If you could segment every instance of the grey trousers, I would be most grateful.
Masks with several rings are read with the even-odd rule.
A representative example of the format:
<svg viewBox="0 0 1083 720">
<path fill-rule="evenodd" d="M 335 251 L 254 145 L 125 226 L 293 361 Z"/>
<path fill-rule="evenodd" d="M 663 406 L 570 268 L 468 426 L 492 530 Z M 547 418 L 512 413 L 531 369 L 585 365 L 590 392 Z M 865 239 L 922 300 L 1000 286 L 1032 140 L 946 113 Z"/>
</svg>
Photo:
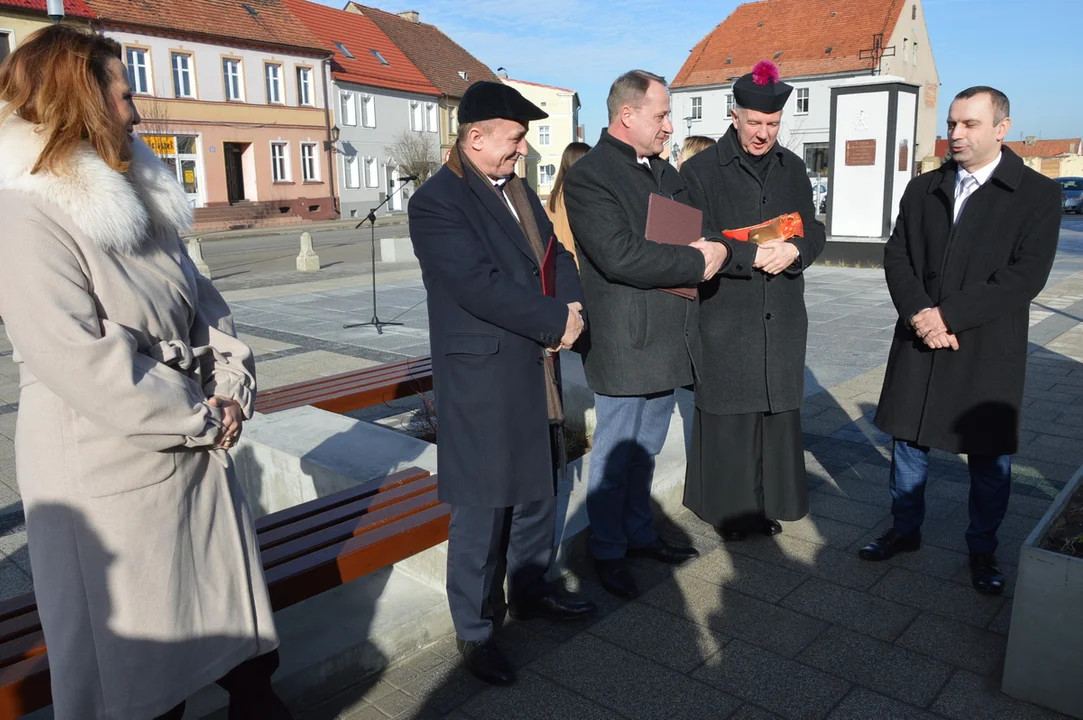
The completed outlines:
<svg viewBox="0 0 1083 720">
<path fill-rule="evenodd" d="M 510 601 L 513 605 L 544 593 L 546 589 L 545 577 L 554 554 L 556 501 L 554 497 L 507 508 L 487 508 L 452 506 L 448 542 L 447 591 L 452 618 L 458 637 L 465 641 L 486 641 L 503 621 L 507 605 L 503 587 L 506 576 Z"/>
</svg>

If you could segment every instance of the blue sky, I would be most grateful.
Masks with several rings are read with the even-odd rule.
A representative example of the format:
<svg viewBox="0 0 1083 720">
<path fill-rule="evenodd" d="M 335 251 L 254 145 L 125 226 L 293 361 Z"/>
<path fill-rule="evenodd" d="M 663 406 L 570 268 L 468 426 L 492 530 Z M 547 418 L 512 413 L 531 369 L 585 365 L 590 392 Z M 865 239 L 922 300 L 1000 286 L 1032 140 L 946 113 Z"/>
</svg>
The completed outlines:
<svg viewBox="0 0 1083 720">
<path fill-rule="evenodd" d="M 658 0 L 550 0 L 546 2 L 513 0 L 394 0 L 395 4 L 370 0 L 371 4 L 391 12 L 419 10 L 422 21 L 435 24 L 492 69 L 506 67 L 511 77 L 576 89 L 582 101 L 581 122 L 587 126 L 587 141 L 593 143 L 605 122 L 605 99 L 611 80 L 624 71 L 638 66 L 673 79 L 693 46 L 740 3 L 733 0 L 665 2 Z M 988 83 L 1006 92 L 1012 103 L 1013 128 L 1008 139 L 1019 139 L 1023 134 L 1052 138 L 1083 136 L 1083 45 L 1079 29 L 1083 28 L 1083 4 L 1077 0 L 923 0 L 941 85 L 939 116 L 944 119 L 953 94 L 968 86 Z M 318 0 L 324 4 L 342 8 L 345 0 Z"/>
</svg>

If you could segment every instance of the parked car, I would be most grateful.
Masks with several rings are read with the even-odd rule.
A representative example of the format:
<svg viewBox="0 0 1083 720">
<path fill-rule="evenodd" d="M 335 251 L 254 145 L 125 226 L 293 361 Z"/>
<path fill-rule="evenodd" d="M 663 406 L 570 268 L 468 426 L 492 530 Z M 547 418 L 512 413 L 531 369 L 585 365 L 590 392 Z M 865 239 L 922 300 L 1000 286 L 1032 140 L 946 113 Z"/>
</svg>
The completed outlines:
<svg viewBox="0 0 1083 720">
<path fill-rule="evenodd" d="M 1083 177 L 1060 177 L 1055 179 L 1061 184 L 1063 196 L 1063 212 L 1070 213 L 1083 214 Z"/>
</svg>

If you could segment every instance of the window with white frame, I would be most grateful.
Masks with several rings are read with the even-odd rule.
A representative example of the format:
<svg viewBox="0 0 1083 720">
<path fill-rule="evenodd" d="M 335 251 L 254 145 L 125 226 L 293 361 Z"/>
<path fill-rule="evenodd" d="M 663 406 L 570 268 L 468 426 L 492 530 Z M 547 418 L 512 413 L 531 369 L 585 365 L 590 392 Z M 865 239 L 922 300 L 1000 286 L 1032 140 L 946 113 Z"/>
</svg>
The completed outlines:
<svg viewBox="0 0 1083 720">
<path fill-rule="evenodd" d="M 0 31 L 0 62 L 12 51 L 12 40 L 10 32 L 5 31 Z"/>
<path fill-rule="evenodd" d="M 360 95 L 361 117 L 361 122 L 363 127 L 372 128 L 376 126 L 375 109 L 375 97 L 366 93 Z"/>
<path fill-rule="evenodd" d="M 410 101 L 410 129 L 414 131 L 421 131 L 424 127 L 423 109 L 421 103 L 417 101 Z"/>
<path fill-rule="evenodd" d="M 691 98 L 691 116 L 693 120 L 702 120 L 703 115 L 702 106 L 702 97 L 697 96 Z"/>
<path fill-rule="evenodd" d="M 425 129 L 430 132 L 437 132 L 439 128 L 439 122 L 438 107 L 436 103 L 425 103 Z"/>
<path fill-rule="evenodd" d="M 265 81 L 267 104 L 284 104 L 284 93 L 282 73 L 282 66 L 279 64 L 265 64 Z"/>
<path fill-rule="evenodd" d="M 289 146 L 287 142 L 271 142 L 271 154 L 272 176 L 273 182 L 288 182 L 290 179 L 289 154 Z"/>
<path fill-rule="evenodd" d="M 726 94 L 726 109 L 727 117 L 735 109 L 736 105 L 735 99 L 733 93 Z"/>
<path fill-rule="evenodd" d="M 365 163 L 365 183 L 366 187 L 373 188 L 378 187 L 379 183 L 378 170 L 378 163 L 376 158 L 370 157 L 366 157 L 364 161 Z"/>
<path fill-rule="evenodd" d="M 340 106 L 341 122 L 345 125 L 355 126 L 357 123 L 355 98 L 352 92 L 343 91 L 340 95 Z"/>
<path fill-rule="evenodd" d="M 134 94 L 151 94 L 148 54 L 145 49 L 131 47 L 126 49 L 126 60 L 129 83 Z M 3 53 L 3 40 L 0 38 L 0 53 Z M 1 60 L 4 54 L 0 54 Z"/>
<path fill-rule="evenodd" d="M 457 108 L 452 108 L 448 107 L 448 132 L 449 136 L 454 137 L 457 135 L 458 131 Z"/>
<path fill-rule="evenodd" d="M 244 87 L 241 60 L 234 58 L 223 58 L 223 76 L 225 88 L 226 99 L 229 101 L 244 101 Z"/>
<path fill-rule="evenodd" d="M 173 52 L 171 57 L 174 91 L 175 98 L 195 98 L 195 92 L 193 74 L 193 60 L 191 54 Z"/>
<path fill-rule="evenodd" d="M 809 88 L 796 88 L 796 114 L 801 115 L 809 114 Z"/>
<path fill-rule="evenodd" d="M 540 146 L 549 146 L 551 143 L 550 125 L 538 125 L 538 142 Z"/>
<path fill-rule="evenodd" d="M 538 166 L 538 182 L 539 186 L 549 186 L 553 184 L 554 180 L 554 175 L 552 171 L 555 167 L 551 164 L 543 164 Z"/>
<path fill-rule="evenodd" d="M 305 182 L 316 182 L 320 180 L 318 152 L 318 145 L 314 142 L 305 142 L 300 145 L 301 152 L 302 172 L 302 180 Z"/>
<path fill-rule="evenodd" d="M 910 54 L 910 45 L 909 38 L 904 37 L 902 42 L 903 48 L 903 58 L 904 64 L 909 62 Z"/>
<path fill-rule="evenodd" d="M 915 68 L 918 63 L 918 45 L 917 41 L 913 41 L 913 45 L 911 58 L 912 64 Z"/>
<path fill-rule="evenodd" d="M 360 168 L 360 158 L 356 155 L 344 156 L 345 176 L 345 183 L 348 188 L 359 188 L 361 183 Z"/>
<path fill-rule="evenodd" d="M 298 104 L 304 106 L 314 106 L 313 77 L 313 73 L 312 68 L 304 67 L 296 67 Z"/>
</svg>

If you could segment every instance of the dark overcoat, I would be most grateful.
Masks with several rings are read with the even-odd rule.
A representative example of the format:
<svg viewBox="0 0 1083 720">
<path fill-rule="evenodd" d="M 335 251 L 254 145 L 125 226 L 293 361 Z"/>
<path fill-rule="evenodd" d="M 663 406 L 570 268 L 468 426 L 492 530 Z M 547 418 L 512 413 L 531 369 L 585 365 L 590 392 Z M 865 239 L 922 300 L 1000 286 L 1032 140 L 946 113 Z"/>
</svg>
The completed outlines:
<svg viewBox="0 0 1083 720">
<path fill-rule="evenodd" d="M 655 288 L 694 287 L 702 280 L 705 265 L 702 253 L 692 248 L 657 244 L 644 238 L 650 197 L 653 192 L 684 203 L 688 196 L 678 172 L 668 162 L 652 157 L 648 166 L 638 161 L 635 149 L 603 130 L 599 143 L 569 169 L 564 186 L 564 200 L 579 256 L 582 281 L 592 324 L 581 349 L 587 382 L 592 390 L 603 395 L 641 396 L 689 385 L 693 380 L 692 358 L 698 353 L 696 326 L 697 303 Z"/>
<path fill-rule="evenodd" d="M 732 128 L 712 147 L 690 158 L 681 168 L 691 203 L 704 211 L 704 233 L 709 233 L 755 225 L 786 213 L 800 212 L 804 226 L 804 237 L 791 240 L 801 253 L 798 262 L 774 277 L 753 268 L 757 244 L 727 240 L 731 253 L 719 276 L 701 286 L 699 322 L 702 362 L 696 389 L 696 406 L 711 414 L 739 414 L 770 411 L 774 413 L 797 409 L 802 401 L 807 332 L 803 271 L 821 254 L 825 243 L 824 225 L 816 219 L 811 187 L 803 161 L 786 148 L 775 145 L 763 180 L 741 152 Z"/>
<path fill-rule="evenodd" d="M 992 177 L 970 196 L 957 223 L 953 223 L 956 165 L 953 161 L 908 183 L 895 227 L 885 249 L 884 267 L 889 290 L 899 313 L 875 424 L 894 437 L 956 453 L 998 455 L 1016 452 L 1025 377 L 1030 302 L 1044 287 L 1056 253 L 1061 213 L 1059 184 L 1026 167 L 1016 154 L 1005 147 Z M 946 324 L 959 340 L 959 351 L 928 349 L 908 324 L 917 311 L 939 306 Z"/>
<path fill-rule="evenodd" d="M 556 242 L 556 298 L 543 295 L 538 261 L 514 216 L 499 196 L 472 172 L 458 174 L 446 165 L 414 193 L 409 205 L 410 236 L 420 264 L 427 297 L 438 431 L 438 487 L 440 500 L 457 505 L 481 507 L 508 507 L 554 496 L 555 491 L 543 362 L 543 349 L 558 344 L 565 331 L 568 313 L 567 304 L 583 300 L 574 258 Z M 546 241 L 555 234 L 539 199 L 527 189 L 541 237 Z"/>
</svg>

